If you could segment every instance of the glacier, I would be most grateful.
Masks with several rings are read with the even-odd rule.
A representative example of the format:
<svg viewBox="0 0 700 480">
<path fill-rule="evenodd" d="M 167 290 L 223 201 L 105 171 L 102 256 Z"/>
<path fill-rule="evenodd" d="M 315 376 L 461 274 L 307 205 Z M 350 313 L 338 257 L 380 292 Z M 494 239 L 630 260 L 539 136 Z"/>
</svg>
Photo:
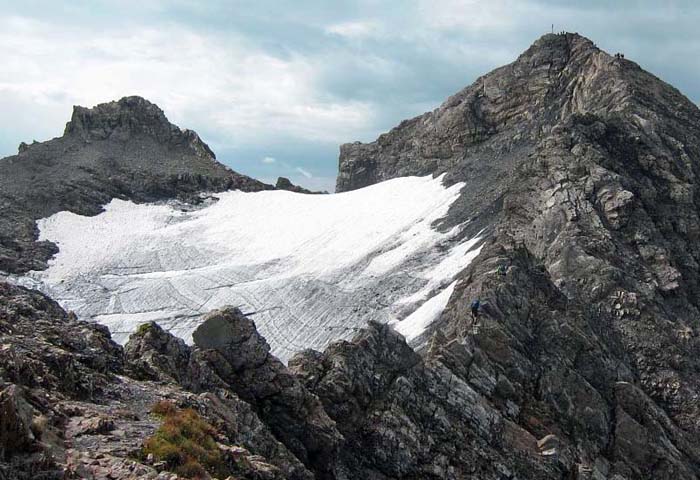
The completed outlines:
<svg viewBox="0 0 700 480">
<path fill-rule="evenodd" d="M 349 337 L 369 320 L 392 324 L 410 340 L 418 339 L 427 326 L 439 316 L 455 287 L 454 277 L 479 254 L 484 233 L 466 239 L 460 234 L 464 224 L 443 233 L 434 227 L 460 194 L 463 184 L 443 186 L 443 177 L 400 177 L 354 191 L 328 195 L 308 195 L 284 191 L 243 192 L 231 191 L 215 194 L 215 201 L 196 209 L 175 203 L 141 204 L 115 199 L 105 206 L 104 212 L 91 218 L 64 211 L 39 221 L 40 239 L 54 241 L 60 249 L 45 271 L 34 271 L 14 281 L 41 289 L 80 318 L 108 325 L 116 341 L 124 343 L 139 325 L 152 320 L 191 343 L 191 335 L 205 313 L 225 305 L 234 305 L 252 314 L 258 328 L 270 343 L 273 353 L 285 361 L 304 348 L 323 349 L 330 341 Z"/>
</svg>

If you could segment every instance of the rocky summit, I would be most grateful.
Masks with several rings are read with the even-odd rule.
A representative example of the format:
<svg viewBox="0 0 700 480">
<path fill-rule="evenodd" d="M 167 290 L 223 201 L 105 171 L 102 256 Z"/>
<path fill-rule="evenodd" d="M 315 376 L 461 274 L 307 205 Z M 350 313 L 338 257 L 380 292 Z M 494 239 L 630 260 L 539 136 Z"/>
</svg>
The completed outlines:
<svg viewBox="0 0 700 480">
<path fill-rule="evenodd" d="M 451 225 L 469 220 L 477 229 L 487 225 L 491 233 L 478 258 L 464 271 L 445 310 L 417 348 L 438 351 L 451 342 L 462 342 L 482 359 L 490 372 L 486 399 L 497 391 L 499 377 L 507 380 L 517 394 L 515 414 L 519 425 L 539 439 L 556 434 L 559 459 L 567 458 L 566 470 L 598 478 L 697 478 L 700 429 L 699 323 L 700 193 L 696 179 L 700 171 L 700 110 L 678 91 L 619 55 L 608 55 L 583 36 L 570 34 L 544 35 L 514 62 L 482 77 L 434 111 L 405 122 L 370 144 L 352 144 L 341 147 L 338 190 L 348 190 L 396 176 L 446 170 L 449 181 L 463 181 L 467 184 L 445 223 Z M 478 297 L 485 304 L 478 329 L 468 314 L 470 302 Z"/>
<path fill-rule="evenodd" d="M 216 161 L 214 154 L 195 132 L 181 129 L 169 122 L 160 108 L 140 97 L 125 97 L 118 101 L 99 105 L 93 108 L 76 107 L 62 137 L 39 143 L 20 144 L 18 154 L 0 160 L 0 271 L 15 273 L 45 268 L 46 262 L 56 251 L 55 245 L 45 241 L 36 241 L 38 234 L 35 221 L 61 211 L 67 210 L 80 215 L 94 215 L 102 211 L 102 206 L 114 198 L 145 202 L 174 199 L 196 202 L 199 194 L 234 189 L 252 191 L 274 188 L 233 171 Z"/>
<path fill-rule="evenodd" d="M 464 225 L 464 239 L 483 231 L 482 250 L 458 276 L 445 307 L 410 344 L 390 325 L 371 321 L 351 339 L 333 342 L 323 351 L 301 350 L 285 365 L 274 356 L 252 320 L 233 306 L 211 311 L 193 333 L 191 346 L 154 323 L 144 323 L 123 348 L 112 341 L 107 328 L 80 320 L 40 292 L 0 283 L 0 478 L 79 478 L 414 479 L 611 479 L 700 479 L 700 186 L 700 110 L 675 89 L 620 55 L 610 55 L 582 36 L 568 33 L 541 37 L 514 62 L 485 75 L 431 112 L 407 121 L 368 144 L 342 145 L 337 190 L 354 190 L 400 176 L 442 174 L 447 184 L 463 183 L 461 194 L 435 228 L 445 231 Z M 178 197 L 187 200 L 200 190 L 268 188 L 213 163 L 213 155 L 197 136 L 166 125 L 161 111 L 143 100 L 131 98 L 87 110 L 77 108 L 63 138 L 23 148 L 19 155 L 0 161 L 4 221 L 15 230 L 3 230 L 4 270 L 41 266 L 54 247 L 35 242 L 34 220 L 64 208 L 91 215 L 109 198 L 125 196 L 140 201 Z M 149 167 L 134 150 L 149 145 L 157 152 L 178 152 Z M 32 172 L 54 172 L 62 164 L 62 180 Z M 18 191 L 22 181 L 34 183 L 32 194 Z M 472 314 L 473 299 L 482 305 Z"/>
</svg>

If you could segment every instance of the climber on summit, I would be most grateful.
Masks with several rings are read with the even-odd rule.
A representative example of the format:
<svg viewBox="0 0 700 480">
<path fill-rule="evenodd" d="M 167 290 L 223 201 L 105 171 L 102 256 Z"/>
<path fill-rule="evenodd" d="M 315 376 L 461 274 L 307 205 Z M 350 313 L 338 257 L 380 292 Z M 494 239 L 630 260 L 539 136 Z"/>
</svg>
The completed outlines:
<svg viewBox="0 0 700 480">
<path fill-rule="evenodd" d="M 472 318 L 476 320 L 478 319 L 479 310 L 480 306 L 480 300 L 476 299 L 471 302 L 471 310 Z"/>
</svg>

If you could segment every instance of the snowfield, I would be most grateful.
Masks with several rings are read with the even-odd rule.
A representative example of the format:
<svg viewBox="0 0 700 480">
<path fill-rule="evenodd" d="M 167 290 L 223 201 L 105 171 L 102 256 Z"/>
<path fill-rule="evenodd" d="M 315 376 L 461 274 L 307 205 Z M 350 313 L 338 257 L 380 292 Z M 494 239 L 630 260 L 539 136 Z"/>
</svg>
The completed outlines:
<svg viewBox="0 0 700 480">
<path fill-rule="evenodd" d="M 100 215 L 88 218 L 64 211 L 39 221 L 40 239 L 56 242 L 61 250 L 45 271 L 33 272 L 17 282 L 39 287 L 81 318 L 107 324 L 117 341 L 124 342 L 141 323 L 153 320 L 188 342 L 203 314 L 225 305 L 237 305 L 245 312 L 257 312 L 253 317 L 275 354 L 284 360 L 303 348 L 323 348 L 332 340 L 349 337 L 370 319 L 395 323 L 395 328 L 411 340 L 418 338 L 427 326 L 441 314 L 455 286 L 454 277 L 480 252 L 480 238 L 457 241 L 461 226 L 441 234 L 431 224 L 445 216 L 463 185 L 443 186 L 441 180 L 428 176 L 399 178 L 354 191 L 331 195 L 306 195 L 283 191 L 248 193 L 233 191 L 217 194 L 218 201 L 196 211 L 173 204 L 138 204 L 114 199 Z"/>
</svg>

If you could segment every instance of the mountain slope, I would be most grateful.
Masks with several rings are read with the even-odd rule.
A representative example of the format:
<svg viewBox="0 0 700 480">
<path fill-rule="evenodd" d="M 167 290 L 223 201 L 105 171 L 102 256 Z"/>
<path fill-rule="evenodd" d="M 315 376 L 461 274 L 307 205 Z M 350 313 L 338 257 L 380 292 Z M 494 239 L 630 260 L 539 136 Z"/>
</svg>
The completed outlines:
<svg viewBox="0 0 700 480">
<path fill-rule="evenodd" d="M 76 106 L 63 136 L 46 142 L 20 145 L 18 154 L 0 160 L 0 271 L 15 272 L 44 268 L 46 260 L 56 251 L 55 246 L 47 242 L 34 242 L 38 233 L 33 221 L 66 210 L 85 215 L 95 215 L 113 198 L 129 199 L 139 202 L 176 198 L 194 200 L 199 192 L 233 189 L 256 191 L 272 187 L 237 173 L 217 162 L 209 147 L 191 130 L 182 130 L 170 123 L 158 107 L 139 97 L 125 97 L 118 101 L 99 105 L 91 109 Z"/>
<path fill-rule="evenodd" d="M 0 283 L 0 407 L 2 411 L 0 435 L 0 479 L 56 478 L 117 479 L 145 478 L 174 480 L 182 477 L 169 472 L 179 467 L 177 451 L 164 456 L 146 456 L 142 446 L 164 423 L 157 409 L 191 409 L 191 414 L 207 422 L 213 437 L 210 442 L 221 461 L 217 474 L 223 470 L 239 479 L 268 480 L 427 478 L 560 478 L 563 467 L 556 461 L 542 461 L 535 439 L 481 400 L 479 394 L 436 359 L 424 361 L 392 329 L 373 322 L 351 342 L 335 342 L 324 355 L 309 351 L 299 356 L 289 370 L 269 353 L 269 345 L 257 332 L 253 323 L 233 307 L 212 312 L 194 333 L 195 345 L 190 347 L 155 324 L 144 324 L 123 348 L 111 341 L 105 327 L 80 322 L 40 293 Z M 528 449 L 528 455 L 515 455 L 503 445 L 515 440 Z M 466 361 L 468 353 L 463 350 L 454 352 Z M 195 478 L 212 478 L 206 472 Z"/>
<path fill-rule="evenodd" d="M 155 460 L 142 453 L 145 440 L 155 433 L 164 420 L 153 414 L 157 403 L 191 409 L 208 422 L 216 436 L 214 448 L 228 473 L 242 479 L 310 479 L 314 476 L 275 435 L 273 419 L 262 420 L 251 401 L 242 400 L 216 373 L 216 368 L 230 368 L 227 360 L 216 358 L 214 351 L 190 348 L 155 325 L 145 325 L 125 349 L 111 341 L 108 330 L 102 326 L 79 321 L 40 293 L 0 283 L 0 409 L 0 477 L 4 480 L 79 478 L 84 479 L 183 478 L 167 472 L 174 466 L 161 458 Z M 309 408 L 320 407 L 320 403 L 297 385 L 278 362 L 270 357 L 265 367 L 278 373 L 276 382 L 265 378 L 257 388 L 280 388 L 281 379 L 287 380 L 280 393 L 298 401 L 306 398 Z M 237 351 L 227 357 L 243 371 L 255 371 L 252 363 L 267 357 L 265 340 L 256 336 L 255 343 L 249 342 L 258 353 Z M 233 330 L 223 339 L 236 340 L 238 335 L 250 333 L 252 322 L 239 315 L 237 310 L 212 315 L 212 321 L 229 320 Z M 314 421 L 296 418 L 293 425 L 306 424 L 308 431 L 318 426 Z M 319 422 L 330 421 L 320 410 Z M 287 442 L 297 453 L 302 450 L 291 442 Z M 302 406 L 289 402 L 300 411 Z"/>
<path fill-rule="evenodd" d="M 443 315 L 431 329 L 445 341 L 460 341 L 487 358 L 495 382 L 504 375 L 518 392 L 518 422 L 537 436 L 556 431 L 564 449 L 571 448 L 573 462 L 609 478 L 616 474 L 629 478 L 697 478 L 699 470 L 700 399 L 700 297 L 698 293 L 700 250 L 700 194 L 696 180 L 700 170 L 700 110 L 677 91 L 629 61 L 598 50 L 589 40 L 574 34 L 544 36 L 512 64 L 484 76 L 431 113 L 406 122 L 371 144 L 350 144 L 341 150 L 338 190 L 346 190 L 404 174 L 447 170 L 449 180 L 466 182 L 462 198 L 454 203 L 447 225 L 487 217 L 494 227 L 485 247 L 460 278 Z M 483 325 L 473 335 L 468 306 L 473 297 L 485 302 Z M 506 278 L 494 274 L 499 264 L 509 267 Z"/>
</svg>

